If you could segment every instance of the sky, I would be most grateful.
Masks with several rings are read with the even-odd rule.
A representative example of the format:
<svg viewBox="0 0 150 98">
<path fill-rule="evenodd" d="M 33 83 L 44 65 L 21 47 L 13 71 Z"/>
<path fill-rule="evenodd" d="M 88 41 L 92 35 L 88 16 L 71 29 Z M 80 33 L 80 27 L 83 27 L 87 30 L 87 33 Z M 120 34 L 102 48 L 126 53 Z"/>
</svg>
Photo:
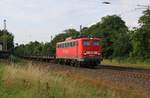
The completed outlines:
<svg viewBox="0 0 150 98">
<path fill-rule="evenodd" d="M 150 0 L 1 0 L 0 3 L 0 29 L 3 29 L 3 20 L 6 19 L 7 21 L 7 29 L 10 33 L 11 31 L 15 37 L 15 43 L 24 44 L 25 44 L 31 41 L 48 42 L 51 40 L 51 36 L 55 37 L 54 36 L 64 31 L 65 29 L 72 28 L 79 30 L 79 26 L 82 25 L 85 27 L 91 26 L 93 24 L 100 21 L 102 17 L 109 15 L 113 15 L 116 14 L 120 16 L 126 23 L 126 25 L 130 28 L 139 26 L 138 25 L 138 19 L 142 14 L 142 9 L 136 10 L 134 9 L 137 8 L 142 8 L 137 6 L 138 4 L 143 5 L 150 5 Z M 111 2 L 111 5 L 106 5 L 101 3 L 104 1 L 108 1 Z"/>
</svg>

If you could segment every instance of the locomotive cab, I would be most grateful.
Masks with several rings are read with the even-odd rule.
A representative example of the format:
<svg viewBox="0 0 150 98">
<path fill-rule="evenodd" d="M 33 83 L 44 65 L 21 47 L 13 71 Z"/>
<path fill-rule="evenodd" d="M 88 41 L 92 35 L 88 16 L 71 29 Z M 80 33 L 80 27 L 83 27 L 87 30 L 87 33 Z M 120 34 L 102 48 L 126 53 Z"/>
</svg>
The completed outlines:
<svg viewBox="0 0 150 98">
<path fill-rule="evenodd" d="M 102 57 L 102 48 L 100 44 L 100 39 L 98 38 L 90 38 L 84 37 L 86 38 L 79 38 L 73 39 L 69 38 L 63 42 L 61 42 L 57 43 L 56 54 L 56 60 L 60 63 L 70 64 L 75 65 L 79 65 L 77 64 L 81 65 L 86 66 L 90 65 L 95 66 L 101 63 Z"/>
<path fill-rule="evenodd" d="M 81 41 L 82 46 L 81 44 L 81 52 L 82 50 L 81 54 L 82 52 L 81 57 L 81 62 L 84 63 L 88 64 L 89 65 L 97 65 L 101 63 L 102 57 L 102 47 L 100 45 L 100 39 L 98 38 L 83 38 Z"/>
</svg>

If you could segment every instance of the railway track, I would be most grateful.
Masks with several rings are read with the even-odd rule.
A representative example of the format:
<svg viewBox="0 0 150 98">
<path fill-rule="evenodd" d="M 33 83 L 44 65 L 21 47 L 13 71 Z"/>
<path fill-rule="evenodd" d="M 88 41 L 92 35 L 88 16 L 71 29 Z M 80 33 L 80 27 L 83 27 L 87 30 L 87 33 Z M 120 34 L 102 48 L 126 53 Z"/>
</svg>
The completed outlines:
<svg viewBox="0 0 150 98">
<path fill-rule="evenodd" d="M 112 86 L 112 84 L 114 88 L 126 88 L 132 91 L 135 90 L 133 91 L 138 91 L 138 93 L 142 93 L 146 95 L 150 96 L 150 70 L 142 69 L 127 68 L 121 67 L 123 68 L 119 67 L 119 68 L 115 66 L 112 66 L 111 69 L 109 65 L 107 69 L 107 65 L 106 65 L 103 67 L 102 65 L 100 69 L 94 70 L 91 72 L 89 69 L 90 73 L 93 73 L 92 77 L 95 77 L 92 79 L 96 79 L 98 81 L 104 80 L 107 84 Z M 150 98 L 148 97 L 143 97 L 146 98 Z M 90 75 L 89 73 L 88 75 Z"/>
<path fill-rule="evenodd" d="M 126 67 L 122 67 L 106 65 L 101 65 L 93 69 L 89 68 L 84 68 L 80 67 L 80 68 L 62 65 L 57 64 L 53 63 L 42 63 L 42 64 L 46 65 L 45 64 L 49 67 L 50 67 L 50 70 L 53 70 L 67 72 L 68 75 L 73 75 L 74 73 L 75 77 L 77 75 L 85 76 L 84 77 L 89 79 L 91 81 L 96 81 L 96 83 L 98 83 L 102 81 L 105 81 L 105 83 L 112 86 L 112 84 L 114 88 L 118 87 L 119 88 L 124 88 L 131 89 L 137 91 L 138 91 L 143 94 L 150 96 L 150 70 L 148 69 L 142 69 Z M 34 60 L 36 62 L 37 62 L 37 60 L 39 65 L 39 61 L 43 61 L 52 62 L 54 61 L 54 56 L 47 56 L 43 57 L 42 56 L 42 60 L 41 57 L 24 57 L 25 59 Z"/>
<path fill-rule="evenodd" d="M 146 69 L 139 69 L 129 68 L 113 66 L 110 67 L 109 65 L 102 65 L 99 67 L 95 69 L 85 68 L 79 68 L 68 66 L 64 66 L 57 64 L 49 64 L 50 70 L 53 70 L 67 72 L 68 76 L 71 75 L 72 78 L 72 75 L 75 75 L 75 77 L 82 76 L 84 76 L 80 78 L 90 79 L 88 80 L 94 83 L 97 83 L 97 85 L 103 81 L 105 82 L 103 83 L 113 88 L 117 88 L 121 89 L 125 88 L 136 93 L 143 94 L 144 94 L 144 98 L 150 98 L 146 96 L 150 96 L 150 70 Z"/>
<path fill-rule="evenodd" d="M 129 71 L 125 70 L 127 71 L 111 71 L 113 70 L 106 71 L 106 70 L 102 72 L 106 72 L 104 73 L 103 74 L 103 78 L 101 78 L 107 81 L 112 81 L 110 82 L 116 85 L 114 86 L 118 85 L 122 85 L 127 88 L 130 89 L 138 90 L 139 91 L 147 94 L 150 95 L 150 74 L 148 73 L 140 72 L 139 70 L 137 71 L 132 71 L 134 72 Z"/>
</svg>

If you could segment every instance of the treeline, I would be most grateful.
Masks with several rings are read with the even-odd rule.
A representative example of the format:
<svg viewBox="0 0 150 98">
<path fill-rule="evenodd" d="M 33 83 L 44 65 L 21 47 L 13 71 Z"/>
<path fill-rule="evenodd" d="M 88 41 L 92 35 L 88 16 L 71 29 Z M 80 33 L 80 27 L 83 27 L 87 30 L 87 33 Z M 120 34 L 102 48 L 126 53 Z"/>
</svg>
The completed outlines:
<svg viewBox="0 0 150 98">
<path fill-rule="evenodd" d="M 40 43 L 36 41 L 35 42 L 31 42 L 25 45 L 23 45 L 23 44 L 16 47 L 15 48 L 14 55 L 19 56 L 25 56 L 26 55 L 28 56 L 35 55 L 33 56 L 38 55 L 53 55 L 55 50 L 53 50 L 53 48 L 51 44 L 52 43 Z"/>
<path fill-rule="evenodd" d="M 0 42 L 2 43 L 6 43 L 2 46 L 5 47 L 4 49 L 7 47 L 8 52 L 9 51 L 13 51 L 14 45 L 14 38 L 13 34 L 9 32 L 6 30 L 0 30 Z M 6 45 L 7 45 L 8 46 L 6 46 Z"/>
<path fill-rule="evenodd" d="M 117 58 L 125 58 L 146 59 L 150 59 L 150 10 L 148 9 L 143 12 L 143 16 L 140 17 L 138 21 L 139 25 L 139 27 L 134 28 L 131 30 L 126 26 L 125 21 L 122 20 L 122 18 L 116 15 L 108 16 L 102 18 L 101 21 L 89 27 L 85 27 L 80 31 L 82 31 L 82 35 L 86 36 L 90 36 L 102 38 L 103 39 L 102 42 L 100 42 L 103 47 L 103 54 L 104 58 L 110 59 Z M 71 36 L 74 37 L 79 35 L 79 33 L 77 30 L 73 29 L 68 29 L 63 32 L 65 33 L 61 33 L 57 35 L 56 35 L 52 41 L 48 43 L 30 42 L 29 44 L 17 46 L 15 52 L 16 55 L 23 55 L 21 54 L 28 55 L 50 55 L 55 54 L 55 51 L 56 43 L 60 41 L 64 41 L 66 38 Z"/>
<path fill-rule="evenodd" d="M 45 43 L 41 43 L 37 41 L 33 42 L 31 42 L 25 45 L 23 44 L 15 47 L 15 49 L 14 54 L 18 56 L 27 55 L 27 56 L 32 55 L 55 55 L 55 51 L 56 45 L 57 42 L 64 41 L 67 37 L 74 36 L 74 37 L 79 35 L 79 32 L 74 29 L 67 29 L 69 30 L 65 30 L 64 33 L 61 33 L 55 36 L 55 38 L 50 42 Z"/>
</svg>

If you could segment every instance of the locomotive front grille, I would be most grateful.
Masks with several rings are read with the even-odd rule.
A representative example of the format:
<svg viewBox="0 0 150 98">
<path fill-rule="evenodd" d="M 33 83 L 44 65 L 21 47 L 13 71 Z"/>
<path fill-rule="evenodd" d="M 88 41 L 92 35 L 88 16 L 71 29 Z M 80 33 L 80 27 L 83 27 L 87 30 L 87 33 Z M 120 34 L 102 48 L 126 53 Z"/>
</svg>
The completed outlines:
<svg viewBox="0 0 150 98">
<path fill-rule="evenodd" d="M 100 62 L 101 58 L 99 56 L 93 57 L 94 56 L 90 57 L 84 57 L 79 59 L 79 61 L 84 62 Z"/>
</svg>

